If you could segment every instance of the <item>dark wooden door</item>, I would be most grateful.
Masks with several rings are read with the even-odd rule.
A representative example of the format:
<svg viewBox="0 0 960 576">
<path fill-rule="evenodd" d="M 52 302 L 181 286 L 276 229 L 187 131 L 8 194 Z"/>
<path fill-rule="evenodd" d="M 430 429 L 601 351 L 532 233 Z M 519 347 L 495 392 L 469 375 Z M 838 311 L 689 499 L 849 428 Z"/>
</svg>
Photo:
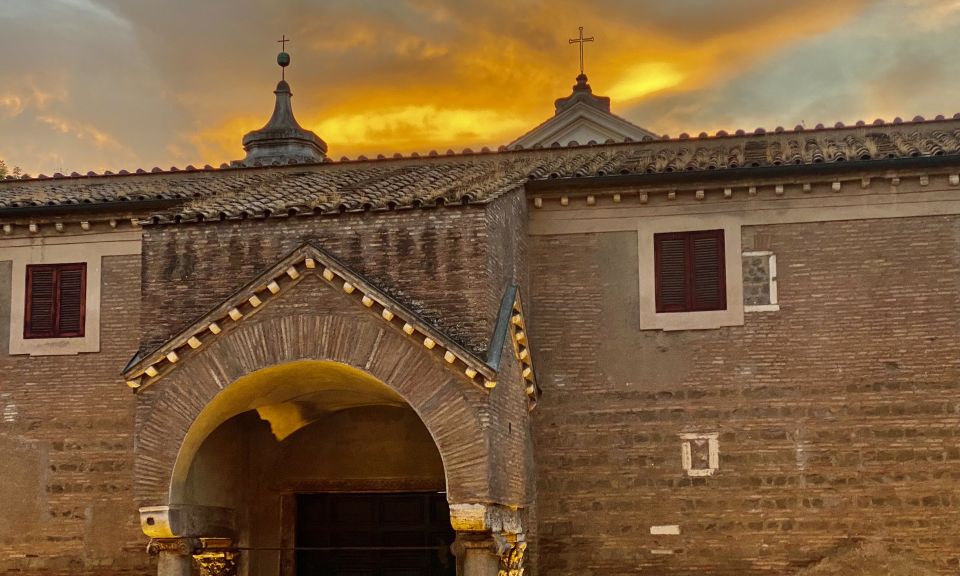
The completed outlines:
<svg viewBox="0 0 960 576">
<path fill-rule="evenodd" d="M 428 493 L 364 494 L 360 493 L 297 494 L 296 547 L 297 576 L 456 576 L 455 561 L 448 548 L 455 538 L 449 519 L 449 510 L 444 494 Z"/>
</svg>

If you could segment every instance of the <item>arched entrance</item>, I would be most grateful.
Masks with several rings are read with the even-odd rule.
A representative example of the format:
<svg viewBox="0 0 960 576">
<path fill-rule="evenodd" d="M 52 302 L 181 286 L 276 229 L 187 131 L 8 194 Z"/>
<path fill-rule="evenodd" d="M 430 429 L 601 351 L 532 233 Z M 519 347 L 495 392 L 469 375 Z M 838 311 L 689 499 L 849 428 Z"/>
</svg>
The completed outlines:
<svg viewBox="0 0 960 576">
<path fill-rule="evenodd" d="M 354 317 L 349 323 L 335 316 L 262 317 L 212 344 L 155 385 L 139 393 L 135 465 L 136 491 L 141 507 L 141 524 L 160 557 L 159 574 L 297 574 L 297 565 L 330 560 L 297 555 L 297 548 L 346 549 L 377 567 L 398 565 L 387 557 L 405 547 L 410 574 L 449 574 L 451 567 L 446 551 L 451 529 L 455 531 L 456 574 L 495 575 L 502 558 L 524 537 L 521 522 L 524 467 L 515 465 L 523 436 L 509 438 L 510 421 L 490 419 L 500 409 L 487 391 L 468 382 L 397 333 Z M 271 334 L 298 334 L 295 346 L 271 345 Z M 379 558 L 364 548 L 383 548 Z M 351 538 L 366 546 L 349 546 Z M 518 389 L 517 401 L 526 401 Z"/>
<path fill-rule="evenodd" d="M 454 539 L 446 499 L 446 485 L 442 459 L 430 434 L 415 412 L 395 391 L 362 371 L 335 362 L 299 361 L 262 369 L 234 382 L 206 406 L 188 433 L 177 462 L 178 473 L 187 470 L 174 484 L 174 500 L 188 506 L 233 509 L 236 525 L 231 548 L 240 553 L 242 571 L 249 576 L 319 574 L 400 574 L 451 576 L 456 570 L 449 548 Z"/>
</svg>

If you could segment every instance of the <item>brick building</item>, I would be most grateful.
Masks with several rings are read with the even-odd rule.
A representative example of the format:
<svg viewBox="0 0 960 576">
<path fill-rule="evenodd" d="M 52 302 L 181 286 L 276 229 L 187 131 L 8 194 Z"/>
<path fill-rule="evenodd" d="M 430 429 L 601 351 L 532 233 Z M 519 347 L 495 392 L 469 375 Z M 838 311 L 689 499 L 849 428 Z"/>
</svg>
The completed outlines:
<svg viewBox="0 0 960 576">
<path fill-rule="evenodd" d="M 960 444 L 960 117 L 663 139 L 616 116 L 582 77 L 551 119 L 502 149 L 333 161 L 323 140 L 294 121 L 288 84 L 280 82 L 275 113 L 264 128 L 243 138 L 247 159 L 225 166 L 15 179 L 0 182 L 0 374 L 0 574 L 285 574 L 386 573 L 492 575 L 523 563 L 527 574 L 790 574 L 865 542 L 921 570 L 950 575 L 960 569 Z"/>
</svg>

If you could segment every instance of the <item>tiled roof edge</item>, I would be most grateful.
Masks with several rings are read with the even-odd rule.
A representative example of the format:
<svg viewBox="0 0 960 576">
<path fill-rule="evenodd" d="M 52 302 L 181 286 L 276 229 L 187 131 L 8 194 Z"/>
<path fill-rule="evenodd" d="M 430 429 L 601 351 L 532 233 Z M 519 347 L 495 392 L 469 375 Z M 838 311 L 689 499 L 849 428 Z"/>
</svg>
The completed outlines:
<svg viewBox="0 0 960 576">
<path fill-rule="evenodd" d="M 8 183 L 59 180 L 71 180 L 133 176 L 167 175 L 185 173 L 224 172 L 299 167 L 312 167 L 334 164 L 376 163 L 408 160 L 475 156 L 528 151 L 540 151 L 558 148 L 574 148 L 586 146 L 620 146 L 637 142 L 631 139 L 623 142 L 560 143 L 556 146 L 542 146 L 527 148 L 512 146 L 500 146 L 495 151 L 486 146 L 477 151 L 467 148 L 458 153 L 451 149 L 442 154 L 434 150 L 424 154 L 416 152 L 405 155 L 398 153 L 388 156 L 380 154 L 373 158 L 362 155 L 354 159 L 343 157 L 339 160 L 330 160 L 318 163 L 301 163 L 297 162 L 251 165 L 221 164 L 218 169 L 210 165 L 199 168 L 189 165 L 182 169 L 175 167 L 165 170 L 156 167 L 150 170 L 138 169 L 134 171 L 122 170 L 116 172 L 106 171 L 102 173 L 90 172 L 83 174 L 75 172 L 68 175 L 57 173 L 52 176 L 40 175 L 36 177 L 7 177 L 0 180 L 0 187 Z M 949 118 L 941 114 L 930 120 L 918 115 L 908 122 L 896 117 L 891 123 L 878 119 L 870 123 L 859 121 L 852 125 L 839 122 L 830 127 L 820 124 L 811 129 L 800 125 L 791 130 L 780 127 L 769 130 L 760 127 L 753 131 L 737 130 L 731 133 L 721 130 L 712 135 L 702 132 L 695 137 L 683 132 L 675 138 L 665 135 L 658 139 L 651 138 L 641 141 L 667 143 L 692 140 L 710 140 L 773 136 L 783 134 L 837 132 L 876 128 L 928 125 L 944 122 L 960 121 L 960 112 Z"/>
</svg>

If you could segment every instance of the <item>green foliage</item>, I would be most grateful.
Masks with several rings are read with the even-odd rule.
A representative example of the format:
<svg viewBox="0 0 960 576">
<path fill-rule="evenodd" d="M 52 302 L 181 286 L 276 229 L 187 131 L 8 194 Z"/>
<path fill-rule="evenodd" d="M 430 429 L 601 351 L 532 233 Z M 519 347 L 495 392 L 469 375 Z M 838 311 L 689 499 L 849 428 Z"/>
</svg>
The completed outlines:
<svg viewBox="0 0 960 576">
<path fill-rule="evenodd" d="M 4 160 L 0 159 L 0 180 L 9 175 L 19 177 L 23 174 L 21 168 L 16 166 L 11 169 L 7 165 Z"/>
</svg>

